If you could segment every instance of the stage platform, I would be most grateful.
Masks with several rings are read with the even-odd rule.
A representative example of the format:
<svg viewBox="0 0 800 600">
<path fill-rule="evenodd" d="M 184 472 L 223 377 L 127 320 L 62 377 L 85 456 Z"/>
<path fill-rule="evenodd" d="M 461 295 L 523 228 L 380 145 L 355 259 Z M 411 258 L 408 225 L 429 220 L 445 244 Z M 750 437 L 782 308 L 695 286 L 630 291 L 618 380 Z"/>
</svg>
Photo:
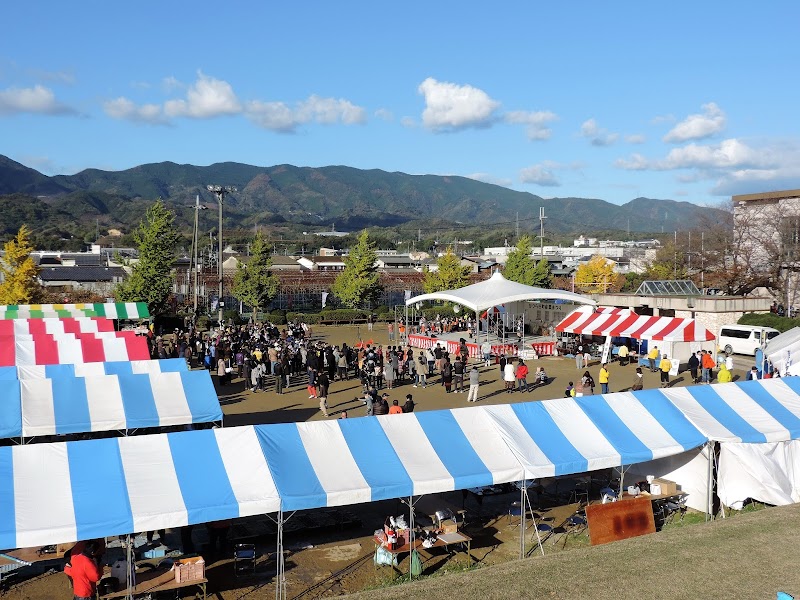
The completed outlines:
<svg viewBox="0 0 800 600">
<path fill-rule="evenodd" d="M 527 336 L 520 342 L 516 335 L 507 336 L 504 340 L 495 335 L 489 333 L 489 342 L 492 348 L 492 355 L 506 355 L 519 356 L 523 358 L 532 358 L 536 356 L 553 356 L 556 342 L 553 338 L 533 336 Z M 485 333 L 470 340 L 466 331 L 458 331 L 439 334 L 434 337 L 427 335 L 409 334 L 408 341 L 411 346 L 423 349 L 436 346 L 437 342 L 451 354 L 458 353 L 460 338 L 466 340 L 470 358 L 481 358 L 482 354 L 480 349 L 486 338 Z"/>
</svg>

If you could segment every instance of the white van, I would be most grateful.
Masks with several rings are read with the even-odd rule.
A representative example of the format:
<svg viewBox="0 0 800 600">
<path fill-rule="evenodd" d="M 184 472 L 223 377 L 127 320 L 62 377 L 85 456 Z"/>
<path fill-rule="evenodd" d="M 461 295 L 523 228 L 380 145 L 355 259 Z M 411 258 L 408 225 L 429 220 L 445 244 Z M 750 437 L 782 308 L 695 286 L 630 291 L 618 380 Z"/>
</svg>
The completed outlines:
<svg viewBox="0 0 800 600">
<path fill-rule="evenodd" d="M 744 325 L 726 325 L 721 328 L 719 333 L 718 342 L 719 348 L 726 353 L 732 353 L 754 355 L 758 349 L 763 347 L 770 340 L 780 334 L 778 330 L 768 327 Z"/>
</svg>

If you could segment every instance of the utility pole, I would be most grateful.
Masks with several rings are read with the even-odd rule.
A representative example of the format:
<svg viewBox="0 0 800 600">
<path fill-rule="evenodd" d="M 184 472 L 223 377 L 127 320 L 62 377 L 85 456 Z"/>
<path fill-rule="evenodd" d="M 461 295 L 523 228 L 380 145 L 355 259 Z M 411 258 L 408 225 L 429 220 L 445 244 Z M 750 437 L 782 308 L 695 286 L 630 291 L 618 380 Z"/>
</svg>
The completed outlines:
<svg viewBox="0 0 800 600">
<path fill-rule="evenodd" d="M 701 232 L 701 285 L 701 289 L 704 288 L 704 232 Z"/>
<path fill-rule="evenodd" d="M 215 194 L 218 202 L 219 210 L 218 239 L 218 292 L 219 320 L 220 328 L 223 328 L 223 311 L 224 307 L 223 294 L 223 258 L 223 210 L 224 198 L 226 194 L 237 191 L 235 187 L 229 186 L 211 185 L 207 185 L 207 190 Z"/>
<path fill-rule="evenodd" d="M 545 215 L 545 207 L 539 207 L 540 232 L 540 259 L 543 259 L 543 243 L 544 225 L 544 221 L 547 217 Z"/>
<path fill-rule="evenodd" d="M 516 212 L 516 221 L 515 236 L 518 243 L 519 240 L 519 214 L 520 213 Z"/>
<path fill-rule="evenodd" d="M 674 279 L 677 279 L 677 231 L 675 231 L 674 234 Z"/>
</svg>

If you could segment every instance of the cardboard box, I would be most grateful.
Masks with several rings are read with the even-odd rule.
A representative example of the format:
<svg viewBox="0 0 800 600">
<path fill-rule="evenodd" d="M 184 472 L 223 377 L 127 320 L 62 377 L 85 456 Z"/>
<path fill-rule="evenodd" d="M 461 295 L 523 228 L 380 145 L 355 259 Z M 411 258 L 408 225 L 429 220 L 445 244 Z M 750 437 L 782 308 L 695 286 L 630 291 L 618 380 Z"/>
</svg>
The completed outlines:
<svg viewBox="0 0 800 600">
<path fill-rule="evenodd" d="M 442 532 L 446 534 L 451 533 L 456 533 L 458 530 L 458 526 L 456 522 L 451 519 L 442 520 L 440 525 Z"/>
<path fill-rule="evenodd" d="M 653 483 L 660 485 L 661 495 L 674 495 L 679 491 L 676 483 L 672 481 L 664 479 L 658 478 L 654 479 Z"/>
<path fill-rule="evenodd" d="M 202 579 L 204 578 L 204 567 L 205 565 L 203 557 L 190 557 L 192 558 L 177 559 L 172 566 L 175 573 L 175 582 L 180 583 Z"/>
</svg>

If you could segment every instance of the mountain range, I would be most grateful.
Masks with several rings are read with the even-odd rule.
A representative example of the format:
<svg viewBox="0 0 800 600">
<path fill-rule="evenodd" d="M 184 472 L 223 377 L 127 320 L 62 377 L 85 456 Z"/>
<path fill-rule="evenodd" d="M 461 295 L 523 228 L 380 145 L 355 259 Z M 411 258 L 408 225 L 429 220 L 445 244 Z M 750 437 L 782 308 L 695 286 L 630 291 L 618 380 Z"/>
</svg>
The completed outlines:
<svg viewBox="0 0 800 600">
<path fill-rule="evenodd" d="M 209 208 L 216 208 L 215 196 L 206 190 L 206 184 L 234 186 L 238 189 L 225 198 L 225 227 L 251 228 L 258 225 L 295 223 L 313 231 L 326 229 L 353 230 L 368 226 L 445 226 L 451 224 L 513 228 L 518 219 L 527 230 L 538 229 L 539 209 L 544 206 L 547 232 L 590 234 L 597 231 L 629 231 L 637 234 L 670 232 L 693 223 L 700 211 L 716 210 L 674 200 L 637 198 L 619 206 L 596 198 L 545 198 L 460 176 L 418 175 L 336 166 L 313 168 L 288 165 L 261 167 L 231 162 L 203 166 L 181 165 L 170 162 L 147 164 L 120 171 L 87 169 L 76 174 L 49 176 L 0 155 L 0 231 L 8 235 L 25 222 L 36 231 L 75 236 L 77 224 L 94 232 L 95 225 L 129 231 L 136 226 L 148 204 L 159 197 L 175 209 L 180 227 L 189 227 L 194 215 L 192 208 L 197 194 Z M 212 224 L 215 211 L 205 211 L 205 223 Z"/>
</svg>

